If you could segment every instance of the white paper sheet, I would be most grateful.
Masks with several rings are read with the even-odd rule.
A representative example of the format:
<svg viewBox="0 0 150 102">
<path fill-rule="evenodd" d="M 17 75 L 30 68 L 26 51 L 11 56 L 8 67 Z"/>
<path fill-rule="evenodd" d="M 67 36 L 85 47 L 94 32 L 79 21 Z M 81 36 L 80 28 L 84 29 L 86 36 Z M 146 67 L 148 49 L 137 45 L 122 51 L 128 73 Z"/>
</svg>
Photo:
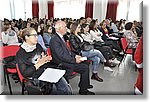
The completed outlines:
<svg viewBox="0 0 150 102">
<path fill-rule="evenodd" d="M 114 40 L 118 40 L 120 38 L 113 37 L 109 37 L 109 38 Z"/>
<path fill-rule="evenodd" d="M 47 68 L 38 79 L 40 80 L 49 82 L 53 83 L 57 83 L 61 77 L 65 74 L 66 71 L 64 70 L 55 69 L 51 68 Z"/>
<path fill-rule="evenodd" d="M 87 60 L 87 57 L 81 57 L 80 60 L 83 61 Z"/>
</svg>

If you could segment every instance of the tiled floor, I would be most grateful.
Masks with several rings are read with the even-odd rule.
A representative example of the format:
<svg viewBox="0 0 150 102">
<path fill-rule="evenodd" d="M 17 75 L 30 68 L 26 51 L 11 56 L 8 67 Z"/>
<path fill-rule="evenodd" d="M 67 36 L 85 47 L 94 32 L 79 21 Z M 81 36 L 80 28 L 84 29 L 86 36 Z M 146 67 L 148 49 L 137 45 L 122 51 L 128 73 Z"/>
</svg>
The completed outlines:
<svg viewBox="0 0 150 102">
<path fill-rule="evenodd" d="M 131 56 L 127 56 L 125 62 L 122 63 L 118 69 L 118 66 L 117 66 L 112 69 L 115 71 L 111 72 L 104 70 L 103 65 L 100 65 L 99 74 L 104 80 L 103 82 L 98 82 L 94 80 L 90 80 L 92 85 L 95 86 L 91 89 L 90 90 L 96 93 L 96 95 L 113 94 L 129 94 L 133 95 L 134 93 L 134 85 L 136 81 L 137 75 L 137 71 L 135 71 L 134 65 L 135 65 L 132 61 Z M 81 76 L 77 75 L 69 81 L 72 87 L 73 91 L 73 92 L 76 96 L 78 93 L 79 88 L 78 87 L 79 77 Z M 14 83 L 14 82 L 12 79 L 11 82 L 12 86 L 13 94 L 21 94 L 21 88 L 20 83 Z M 4 91 L 2 94 L 9 94 L 8 88 L 9 87 L 5 86 Z M 91 69 L 91 64 L 90 67 Z M 91 76 L 91 71 L 90 74 Z"/>
</svg>

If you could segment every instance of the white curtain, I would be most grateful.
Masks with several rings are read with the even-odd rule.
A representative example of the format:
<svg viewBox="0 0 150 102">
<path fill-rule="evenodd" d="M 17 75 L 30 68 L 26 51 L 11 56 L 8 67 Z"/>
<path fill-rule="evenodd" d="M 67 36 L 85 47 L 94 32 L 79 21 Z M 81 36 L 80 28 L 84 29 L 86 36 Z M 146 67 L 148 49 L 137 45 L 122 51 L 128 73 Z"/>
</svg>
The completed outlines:
<svg viewBox="0 0 150 102">
<path fill-rule="evenodd" d="M 128 20 L 131 21 L 137 20 L 138 21 L 142 21 L 142 7 L 141 2 L 143 1 L 139 0 L 134 1 L 136 0 L 132 0 L 130 3 L 130 7 L 128 16 Z"/>
<path fill-rule="evenodd" d="M 93 17 L 94 19 L 98 19 L 98 21 L 99 23 L 103 21 L 106 17 L 107 9 L 107 4 L 108 0 L 92 0 L 94 1 L 93 4 Z"/>
<path fill-rule="evenodd" d="M 55 0 L 54 3 L 54 18 L 67 18 L 65 17 L 70 18 L 79 19 L 81 17 L 85 17 L 85 5 L 86 1 L 84 0 Z"/>
<path fill-rule="evenodd" d="M 3 0 L 3 1 L 1 0 L 0 3 L 0 9 L 1 7 L 0 12 L 0 19 L 4 20 L 3 19 L 5 18 L 10 19 L 15 19 L 13 18 L 17 19 L 22 18 L 24 20 L 28 19 L 26 18 L 31 18 L 32 16 L 32 0 Z"/>
<path fill-rule="evenodd" d="M 127 19 L 127 14 L 128 10 L 127 5 L 128 4 L 127 0 L 119 0 L 119 4 L 117 10 L 117 18 L 116 19 L 118 20 L 123 19 Z"/>
<path fill-rule="evenodd" d="M 11 14 L 10 11 L 11 13 L 10 8 L 10 1 L 12 0 L 8 1 L 10 0 L 0 0 L 0 19 L 3 20 L 4 18 L 11 19 Z"/>
<path fill-rule="evenodd" d="M 117 20 L 124 19 L 128 20 L 126 21 L 131 21 L 132 22 L 134 20 L 141 21 L 141 17 L 142 13 L 141 10 L 142 12 L 141 8 L 142 10 L 141 6 L 142 8 L 141 4 L 142 0 L 119 0 L 119 3 L 117 11 Z"/>
<path fill-rule="evenodd" d="M 39 0 L 39 18 L 45 18 L 45 15 L 48 19 L 48 3 L 47 5 L 48 1 L 49 0 Z"/>
</svg>

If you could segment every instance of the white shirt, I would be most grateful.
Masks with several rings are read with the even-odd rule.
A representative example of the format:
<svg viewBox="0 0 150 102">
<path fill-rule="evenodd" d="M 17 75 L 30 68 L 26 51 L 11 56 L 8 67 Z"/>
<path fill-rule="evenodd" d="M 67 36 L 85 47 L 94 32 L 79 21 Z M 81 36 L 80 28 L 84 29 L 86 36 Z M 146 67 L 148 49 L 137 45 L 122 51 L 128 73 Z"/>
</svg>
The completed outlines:
<svg viewBox="0 0 150 102">
<path fill-rule="evenodd" d="M 1 33 L 2 38 L 2 42 L 5 44 L 9 44 L 8 45 L 19 43 L 18 42 L 17 34 L 13 31 L 12 30 L 10 34 L 7 34 L 4 32 Z"/>
<path fill-rule="evenodd" d="M 63 35 L 59 34 L 61 33 L 56 32 L 63 41 L 64 41 Z"/>
<path fill-rule="evenodd" d="M 86 34 L 81 34 L 81 35 L 85 41 L 90 42 L 88 43 L 93 44 L 93 42 L 91 34 L 87 32 Z"/>
<path fill-rule="evenodd" d="M 102 32 L 98 31 L 100 30 L 96 31 L 90 30 L 90 33 L 92 37 L 93 42 L 94 40 L 104 42 L 101 37 L 103 35 Z"/>
</svg>

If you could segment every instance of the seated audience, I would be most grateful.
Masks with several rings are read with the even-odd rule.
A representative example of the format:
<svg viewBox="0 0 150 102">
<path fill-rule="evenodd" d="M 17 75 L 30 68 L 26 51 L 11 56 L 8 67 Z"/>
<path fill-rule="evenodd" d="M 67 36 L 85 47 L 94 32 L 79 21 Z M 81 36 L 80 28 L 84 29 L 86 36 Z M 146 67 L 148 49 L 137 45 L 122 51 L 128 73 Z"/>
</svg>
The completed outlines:
<svg viewBox="0 0 150 102">
<path fill-rule="evenodd" d="M 45 28 L 45 31 L 43 35 L 44 42 L 46 47 L 48 48 L 49 46 L 50 41 L 52 34 L 52 27 L 49 25 L 48 24 Z"/>
<path fill-rule="evenodd" d="M 115 51 L 121 52 L 121 48 L 119 47 L 120 46 L 115 43 L 113 41 L 110 40 L 107 40 L 107 36 L 98 30 L 98 28 L 96 27 L 96 21 L 94 20 L 92 20 L 89 27 L 90 27 L 90 33 L 92 35 L 92 38 L 93 40 L 98 41 L 105 43 L 105 45 L 111 47 L 111 49 L 114 51 L 115 48 Z M 106 37 L 104 38 L 104 36 Z M 105 39 L 106 38 L 106 39 Z"/>
<path fill-rule="evenodd" d="M 67 71 L 67 75 L 65 77 L 67 78 L 70 74 L 71 76 L 72 72 L 76 72 L 80 74 L 80 78 L 79 85 L 78 85 L 80 89 L 79 92 L 79 94 L 84 95 L 92 95 L 96 94 L 88 90 L 88 88 L 92 88 L 94 86 L 90 85 L 89 74 L 89 69 L 87 64 L 81 62 L 83 62 L 83 61 L 79 59 L 82 57 L 70 51 L 67 46 L 64 40 L 63 36 L 66 32 L 67 31 L 65 22 L 61 21 L 57 21 L 55 25 L 56 32 L 57 33 L 53 35 L 50 41 L 50 47 L 52 54 L 53 59 L 52 60 L 53 62 L 58 64 L 62 64 L 62 67 Z"/>
<path fill-rule="evenodd" d="M 85 51 L 85 49 L 83 49 L 81 45 L 85 42 L 84 41 L 83 38 L 77 33 L 80 33 L 81 27 L 78 23 L 73 23 L 71 27 L 71 31 L 70 40 L 69 38 L 70 42 L 72 51 L 82 56 L 83 57 L 87 57 L 88 59 L 93 61 L 92 66 L 93 66 L 92 69 L 92 73 L 93 71 L 91 79 L 96 80 L 100 82 L 104 81 L 103 80 L 103 79 L 98 76 L 98 70 L 100 66 L 100 61 L 102 62 L 106 62 L 106 60 L 101 52 L 93 48 L 88 50 L 89 51 Z"/>
<path fill-rule="evenodd" d="M 105 22 L 107 22 L 105 20 L 100 23 L 100 28 L 99 29 L 103 34 L 102 33 L 102 38 L 107 45 L 111 45 L 113 49 L 113 51 L 115 51 L 117 50 L 117 52 L 121 52 L 121 49 L 118 42 L 119 40 L 120 42 L 119 38 L 113 37 L 111 37 L 110 33 L 111 35 L 113 31 L 111 31 L 109 27 L 108 28 L 108 24 L 107 26 Z M 114 50 L 114 49 L 115 49 L 116 50 Z"/>
<path fill-rule="evenodd" d="M 38 35 L 38 43 L 41 45 L 45 52 L 47 49 L 44 42 L 43 37 L 42 38 L 43 33 L 40 26 L 36 24 L 32 27 L 36 30 L 36 31 Z"/>
<path fill-rule="evenodd" d="M 96 42 L 94 42 L 90 33 L 89 32 L 89 25 L 88 24 L 84 24 L 80 27 L 82 28 L 81 31 L 81 35 L 84 40 L 92 44 L 94 44 L 94 48 L 100 51 L 101 51 L 104 56 L 106 60 L 105 66 L 106 65 L 107 66 L 114 67 L 115 65 L 114 66 L 112 62 L 111 64 L 111 58 L 112 60 L 115 59 L 115 55 L 114 57 L 112 50 L 109 46 L 105 46 L 105 43 L 103 46 L 103 43 L 97 42 L 97 45 Z"/>
<path fill-rule="evenodd" d="M 22 72 L 23 77 L 28 78 L 37 79 L 38 81 L 38 78 L 43 72 L 46 68 L 51 67 L 50 60 L 52 59 L 51 56 L 44 55 L 44 51 L 42 47 L 37 43 L 38 38 L 36 37 L 38 36 L 37 33 L 34 28 L 25 28 L 22 33 L 22 37 L 24 41 L 21 47 L 17 53 L 16 57 L 17 63 L 19 67 L 21 74 Z M 60 94 L 64 95 L 64 94 L 68 95 L 71 94 L 70 87 L 69 89 L 68 84 L 64 78 L 62 77 L 58 82 L 53 85 L 55 85 L 57 90 L 54 91 L 56 91 L 55 94 Z M 55 77 L 54 75 L 53 77 Z M 51 94 L 53 94 L 52 92 Z"/>
<path fill-rule="evenodd" d="M 4 26 L 3 32 L 1 33 L 2 39 L 2 43 L 5 45 L 10 45 L 19 44 L 18 41 L 17 35 L 16 32 L 11 29 L 11 25 L 9 23 L 5 23 Z"/>
</svg>

